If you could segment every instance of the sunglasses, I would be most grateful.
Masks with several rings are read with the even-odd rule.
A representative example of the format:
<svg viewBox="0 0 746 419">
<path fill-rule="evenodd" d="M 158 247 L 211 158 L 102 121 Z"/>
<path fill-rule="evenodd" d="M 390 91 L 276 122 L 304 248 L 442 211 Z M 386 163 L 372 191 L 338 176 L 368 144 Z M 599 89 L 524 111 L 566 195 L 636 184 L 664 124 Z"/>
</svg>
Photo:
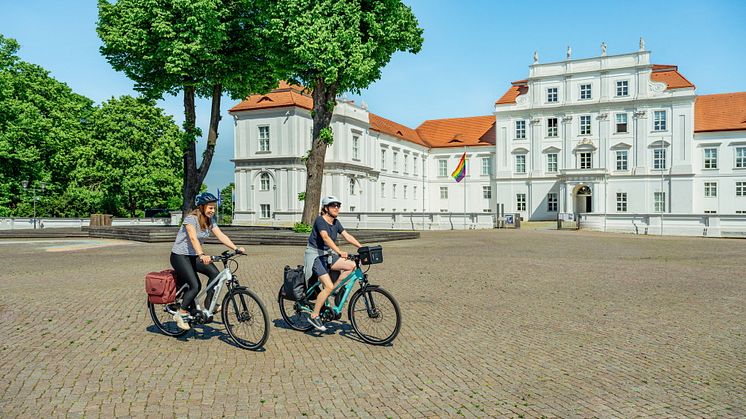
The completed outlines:
<svg viewBox="0 0 746 419">
<path fill-rule="evenodd" d="M 332 203 L 328 205 L 329 207 L 340 208 L 341 206 L 341 204 L 339 203 Z"/>
</svg>

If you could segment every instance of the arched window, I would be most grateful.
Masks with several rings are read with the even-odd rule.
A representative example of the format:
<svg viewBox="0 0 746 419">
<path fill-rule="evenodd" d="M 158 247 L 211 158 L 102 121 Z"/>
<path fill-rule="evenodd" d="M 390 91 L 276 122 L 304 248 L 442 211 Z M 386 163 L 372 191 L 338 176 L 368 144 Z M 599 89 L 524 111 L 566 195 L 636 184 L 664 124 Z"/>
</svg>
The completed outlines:
<svg viewBox="0 0 746 419">
<path fill-rule="evenodd" d="M 355 195 L 355 189 L 356 183 L 354 178 L 350 178 L 349 183 L 349 194 L 351 195 Z"/>
<path fill-rule="evenodd" d="M 260 177 L 260 189 L 263 191 L 268 191 L 270 188 L 270 179 L 269 174 L 266 173 L 262 173 Z"/>
</svg>

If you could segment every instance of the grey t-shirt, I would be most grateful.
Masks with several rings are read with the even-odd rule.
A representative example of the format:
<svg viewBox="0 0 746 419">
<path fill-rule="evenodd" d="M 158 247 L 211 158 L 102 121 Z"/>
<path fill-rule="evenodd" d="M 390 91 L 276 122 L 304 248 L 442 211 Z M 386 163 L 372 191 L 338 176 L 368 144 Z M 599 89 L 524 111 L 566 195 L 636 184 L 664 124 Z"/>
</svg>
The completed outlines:
<svg viewBox="0 0 746 419">
<path fill-rule="evenodd" d="M 322 216 L 318 216 L 314 223 L 313 228 L 308 240 L 309 244 L 317 249 L 325 251 L 329 250 L 329 246 L 326 245 L 320 235 L 320 231 L 325 230 L 329 235 L 332 241 L 336 241 L 337 235 L 345 230 L 339 221 L 336 217 L 331 225 Z"/>
<path fill-rule="evenodd" d="M 210 236 L 210 230 L 216 228 L 217 226 L 213 218 L 211 225 L 206 228 L 208 229 L 202 230 L 198 221 L 197 216 L 193 215 L 189 215 L 184 218 L 182 225 L 179 229 L 176 239 L 172 248 L 172 253 L 183 255 L 197 256 L 196 250 L 194 249 L 186 231 L 186 225 L 191 225 L 195 227 L 197 238 L 201 245 L 204 244 L 205 239 Z"/>
</svg>

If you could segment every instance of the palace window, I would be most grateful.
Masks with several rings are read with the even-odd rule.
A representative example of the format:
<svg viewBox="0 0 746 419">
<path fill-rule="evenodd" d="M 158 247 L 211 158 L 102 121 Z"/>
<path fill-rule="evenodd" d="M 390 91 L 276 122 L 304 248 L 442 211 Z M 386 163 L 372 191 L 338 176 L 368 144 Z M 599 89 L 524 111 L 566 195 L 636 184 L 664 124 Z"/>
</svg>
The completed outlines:
<svg viewBox="0 0 746 419">
<path fill-rule="evenodd" d="M 547 88 L 547 102 L 550 103 L 554 103 L 558 102 L 558 88 L 554 87 L 550 88 Z"/>
<path fill-rule="evenodd" d="M 269 126 L 258 126 L 259 134 L 259 152 L 270 152 L 270 130 Z"/>
<path fill-rule="evenodd" d="M 397 197 L 397 184 L 392 184 L 392 199 L 396 199 Z"/>
<path fill-rule="evenodd" d="M 526 173 L 526 155 L 522 154 L 523 155 L 516 155 L 515 158 L 515 172 L 518 173 Z"/>
<path fill-rule="evenodd" d="M 627 193 L 625 192 L 617 192 L 616 195 L 616 204 L 617 212 L 627 212 Z"/>
<path fill-rule="evenodd" d="M 352 178 L 350 178 L 349 183 L 349 194 L 351 195 L 355 195 L 355 191 L 356 181 Z"/>
<path fill-rule="evenodd" d="M 440 177 L 444 177 L 448 176 L 447 169 L 447 160 L 443 159 L 439 159 L 441 160 L 438 160 L 438 176 Z"/>
<path fill-rule="evenodd" d="M 352 158 L 356 160 L 359 160 L 359 136 L 355 135 L 353 135 L 352 142 Z"/>
<path fill-rule="evenodd" d="M 393 153 L 392 151 L 392 158 L 393 162 L 392 165 L 393 172 L 397 173 L 398 171 L 398 152 L 394 151 Z"/>
<path fill-rule="evenodd" d="M 516 210 L 519 211 L 526 211 L 526 194 L 516 194 Z"/>
<path fill-rule="evenodd" d="M 407 185 L 404 185 L 403 188 L 403 198 L 406 199 L 408 198 L 407 189 L 408 191 Z"/>
<path fill-rule="evenodd" d="M 616 170 L 620 171 L 624 171 L 628 170 L 628 151 L 626 150 L 620 150 L 616 151 Z"/>
<path fill-rule="evenodd" d="M 746 196 L 746 182 L 735 182 L 736 188 L 736 196 Z"/>
<path fill-rule="evenodd" d="M 665 212 L 665 192 L 654 192 L 654 211 L 657 212 Z"/>
<path fill-rule="evenodd" d="M 583 100 L 587 99 L 591 99 L 591 84 L 581 84 L 580 87 L 580 99 Z"/>
<path fill-rule="evenodd" d="M 558 135 L 558 119 L 556 118 L 548 118 L 547 121 L 547 137 L 557 137 Z"/>
<path fill-rule="evenodd" d="M 735 168 L 746 168 L 746 147 L 736 147 L 735 152 Z"/>
<path fill-rule="evenodd" d="M 385 183 L 383 182 L 382 181 L 380 191 L 382 199 L 383 198 L 385 198 Z"/>
<path fill-rule="evenodd" d="M 440 187 L 440 199 L 448 199 L 448 187 L 444 186 Z"/>
<path fill-rule="evenodd" d="M 263 219 L 268 219 L 271 217 L 270 204 L 261 204 L 260 207 L 260 213 L 261 213 L 260 217 Z"/>
<path fill-rule="evenodd" d="M 659 148 L 653 150 L 653 169 L 662 170 L 666 169 L 666 149 Z"/>
<path fill-rule="evenodd" d="M 616 133 L 627 133 L 628 131 L 628 123 L 627 114 L 625 113 L 619 113 L 615 115 L 616 121 Z"/>
<path fill-rule="evenodd" d="M 492 164 L 491 166 L 492 161 L 490 157 L 484 157 L 483 159 L 482 157 L 481 174 L 483 176 L 488 176 L 492 174 Z"/>
<path fill-rule="evenodd" d="M 579 168 L 582 169 L 590 169 L 593 167 L 592 162 L 592 152 L 583 152 L 579 153 Z"/>
<path fill-rule="evenodd" d="M 654 127 L 653 125 L 654 131 L 666 131 L 667 127 L 666 115 L 666 111 L 654 111 L 654 121 L 653 119 Z"/>
<path fill-rule="evenodd" d="M 704 196 L 707 197 L 717 197 L 717 182 L 704 182 Z"/>
<path fill-rule="evenodd" d="M 413 173 L 416 177 L 418 175 L 418 171 L 419 161 L 418 156 L 413 156 Z"/>
<path fill-rule="evenodd" d="M 558 171 L 558 155 L 555 153 L 551 153 L 547 154 L 547 172 L 552 173 L 554 173 Z"/>
<path fill-rule="evenodd" d="M 526 137 L 526 121 L 524 120 L 517 120 L 515 123 L 515 138 L 518 139 L 525 139 Z"/>
<path fill-rule="evenodd" d="M 260 190 L 263 191 L 269 191 L 270 187 L 270 179 L 269 174 L 263 172 L 260 176 Z"/>
<path fill-rule="evenodd" d="M 591 133 L 591 116 L 589 115 L 581 115 L 580 118 L 580 135 L 590 135 Z"/>
<path fill-rule="evenodd" d="M 558 194 L 556 193 L 548 193 L 547 196 L 547 211 L 550 212 L 557 212 L 558 208 Z"/>
<path fill-rule="evenodd" d="M 387 170 L 386 165 L 386 150 L 381 150 L 381 169 L 383 170 Z"/>
<path fill-rule="evenodd" d="M 706 148 L 703 150 L 704 154 L 704 169 L 718 169 L 718 148 Z"/>
<path fill-rule="evenodd" d="M 483 186 L 483 198 L 486 199 L 491 199 L 492 194 L 491 193 L 491 186 Z"/>
<path fill-rule="evenodd" d="M 616 96 L 619 97 L 628 96 L 629 90 L 628 91 L 629 86 L 629 82 L 626 80 L 622 80 L 624 81 L 617 81 L 616 84 Z"/>
</svg>

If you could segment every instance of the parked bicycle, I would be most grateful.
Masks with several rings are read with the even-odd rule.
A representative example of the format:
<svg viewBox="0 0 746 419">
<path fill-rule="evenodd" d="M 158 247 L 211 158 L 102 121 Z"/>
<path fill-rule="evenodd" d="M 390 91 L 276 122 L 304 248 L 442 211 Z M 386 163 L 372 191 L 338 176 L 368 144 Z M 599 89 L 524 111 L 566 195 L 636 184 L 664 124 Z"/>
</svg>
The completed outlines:
<svg viewBox="0 0 746 419">
<path fill-rule="evenodd" d="M 247 287 L 240 285 L 235 274 L 238 268 L 238 263 L 235 258 L 241 254 L 231 251 L 227 251 L 218 256 L 211 256 L 212 262 L 222 261 L 224 268 L 207 286 L 202 289 L 195 299 L 196 309 L 188 318 L 189 324 L 203 324 L 212 322 L 218 298 L 223 286 L 227 286 L 227 291 L 222 301 L 222 308 L 221 313 L 223 322 L 230 336 L 239 347 L 251 350 L 257 350 L 265 344 L 269 335 L 269 319 L 265 306 L 259 297 Z M 167 304 L 155 304 L 149 301 L 148 308 L 152 319 L 157 328 L 163 333 L 169 336 L 177 337 L 189 332 L 179 328 L 172 317 L 178 310 L 185 290 L 189 288 L 189 284 L 184 284 L 178 289 L 175 302 Z M 197 302 L 203 299 L 204 294 L 213 286 L 215 290 L 214 296 L 209 307 L 203 308 Z"/>
<path fill-rule="evenodd" d="M 349 297 L 348 317 L 352 327 L 364 342 L 376 345 L 385 345 L 393 341 L 398 335 L 401 325 L 401 315 L 399 306 L 392 294 L 380 286 L 369 283 L 367 273 L 370 268 L 371 258 L 366 249 L 361 248 L 360 253 L 349 255 L 348 259 L 356 261 L 356 269 L 336 285 L 319 314 L 323 323 L 341 319 L 343 308 Z M 281 287 L 278 297 L 279 308 L 283 319 L 292 329 L 300 331 L 308 331 L 314 327 L 308 322 L 308 317 L 315 303 L 315 299 L 321 286 L 320 280 L 313 283 L 313 277 L 303 299 L 296 301 L 285 296 Z M 350 298 L 355 283 L 359 283 L 360 287 Z M 369 265 L 364 272 L 360 265 Z"/>
</svg>

